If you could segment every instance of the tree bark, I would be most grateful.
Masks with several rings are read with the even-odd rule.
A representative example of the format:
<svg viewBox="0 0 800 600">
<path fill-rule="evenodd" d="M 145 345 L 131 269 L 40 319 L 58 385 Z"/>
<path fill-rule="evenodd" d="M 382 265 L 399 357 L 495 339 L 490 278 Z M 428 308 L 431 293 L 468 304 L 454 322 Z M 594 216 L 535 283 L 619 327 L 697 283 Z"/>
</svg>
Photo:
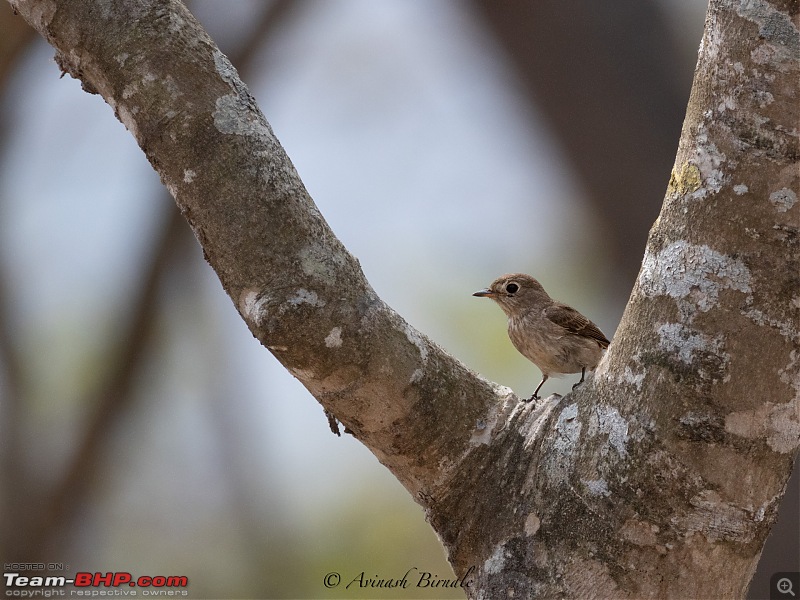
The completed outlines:
<svg viewBox="0 0 800 600">
<path fill-rule="evenodd" d="M 616 336 L 595 377 L 563 399 L 554 395 L 537 405 L 522 403 L 513 393 L 476 375 L 411 327 L 373 292 L 355 260 L 329 229 L 237 72 L 182 4 L 172 0 L 77 1 L 11 0 L 11 4 L 55 47 L 61 69 L 82 80 L 85 90 L 101 94 L 138 142 L 190 223 L 208 260 L 251 331 L 308 390 L 387 466 L 425 509 L 470 597 L 731 597 L 744 595 L 781 499 L 800 440 L 800 244 L 798 240 L 798 80 L 800 57 L 797 2 L 712 0 L 677 158 L 661 214 L 651 232 L 642 268 Z"/>
</svg>

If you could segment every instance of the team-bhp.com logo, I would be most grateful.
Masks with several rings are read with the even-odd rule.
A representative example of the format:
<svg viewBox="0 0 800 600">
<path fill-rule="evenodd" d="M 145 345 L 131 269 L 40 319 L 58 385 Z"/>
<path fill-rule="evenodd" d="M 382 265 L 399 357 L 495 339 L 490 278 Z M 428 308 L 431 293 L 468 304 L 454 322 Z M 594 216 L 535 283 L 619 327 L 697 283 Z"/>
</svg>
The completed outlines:
<svg viewBox="0 0 800 600">
<path fill-rule="evenodd" d="M 119 588 L 125 586 L 133 588 L 143 588 L 142 595 L 158 596 L 167 595 L 166 587 L 171 589 L 170 596 L 177 596 L 175 588 L 187 588 L 189 579 L 185 576 L 141 576 L 134 578 L 129 572 L 79 572 L 70 578 L 63 576 L 30 576 L 7 572 L 3 574 L 7 596 L 32 596 L 33 589 L 51 588 L 61 588 L 71 585 L 77 588 Z M 88 590 L 72 590 L 71 595 L 97 595 L 96 590 L 93 594 Z M 30 593 L 22 593 L 23 589 Z"/>
</svg>

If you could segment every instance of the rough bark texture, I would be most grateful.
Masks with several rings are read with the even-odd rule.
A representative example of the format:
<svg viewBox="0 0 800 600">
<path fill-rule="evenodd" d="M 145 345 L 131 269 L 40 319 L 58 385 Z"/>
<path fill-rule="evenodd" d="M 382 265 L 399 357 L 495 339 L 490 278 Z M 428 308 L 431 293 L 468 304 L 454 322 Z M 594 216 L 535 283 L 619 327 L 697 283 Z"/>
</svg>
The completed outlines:
<svg viewBox="0 0 800 600">
<path fill-rule="evenodd" d="M 595 378 L 565 398 L 552 397 L 536 405 L 520 403 L 512 393 L 477 376 L 409 326 L 374 294 L 355 260 L 331 232 L 238 75 L 182 4 L 168 0 L 82 1 L 11 0 L 12 5 L 57 49 L 58 63 L 89 91 L 100 93 L 137 140 L 193 228 L 207 258 L 251 331 L 306 388 L 385 464 L 425 508 L 458 576 L 468 573 L 470 597 L 532 596 L 609 597 L 736 597 L 744 594 L 780 501 L 800 439 L 800 243 L 798 239 L 798 86 L 800 45 L 797 2 L 711 0 L 694 86 L 671 181 L 661 215 L 651 232 L 642 269 L 616 337 Z"/>
</svg>

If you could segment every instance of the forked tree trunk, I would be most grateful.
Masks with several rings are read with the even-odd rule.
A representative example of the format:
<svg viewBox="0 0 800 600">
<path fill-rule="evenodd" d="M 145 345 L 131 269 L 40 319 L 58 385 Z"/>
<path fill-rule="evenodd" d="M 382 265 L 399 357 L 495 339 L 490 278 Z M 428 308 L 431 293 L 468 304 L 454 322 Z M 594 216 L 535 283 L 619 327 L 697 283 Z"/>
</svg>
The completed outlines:
<svg viewBox="0 0 800 600">
<path fill-rule="evenodd" d="M 534 407 L 473 373 L 412 328 L 372 291 L 357 263 L 331 232 L 235 70 L 181 3 L 170 0 L 69 1 L 11 0 L 11 5 L 57 49 L 58 63 L 89 91 L 100 93 L 139 143 L 194 230 L 208 260 L 252 332 L 307 389 L 387 466 L 425 509 L 459 577 L 469 572 L 467 592 L 470 597 L 738 597 L 744 595 L 783 494 L 800 440 L 800 207 L 797 202 L 800 53 L 797 1 L 712 0 L 683 132 L 661 215 L 651 232 L 642 269 L 616 336 L 594 379 L 564 398 L 551 397 Z"/>
</svg>

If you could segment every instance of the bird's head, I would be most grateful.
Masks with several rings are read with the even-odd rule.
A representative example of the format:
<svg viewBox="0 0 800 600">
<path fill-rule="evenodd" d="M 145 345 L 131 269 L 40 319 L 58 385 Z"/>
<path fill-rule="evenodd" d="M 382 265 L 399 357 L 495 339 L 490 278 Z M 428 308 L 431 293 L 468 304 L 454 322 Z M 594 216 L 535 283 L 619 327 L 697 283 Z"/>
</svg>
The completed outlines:
<svg viewBox="0 0 800 600">
<path fill-rule="evenodd" d="M 522 314 L 541 303 L 551 301 L 549 296 L 539 282 L 529 275 L 518 273 L 504 275 L 494 280 L 488 288 L 475 292 L 472 296 L 481 297 L 487 297 L 493 299 L 509 317 Z"/>
</svg>

